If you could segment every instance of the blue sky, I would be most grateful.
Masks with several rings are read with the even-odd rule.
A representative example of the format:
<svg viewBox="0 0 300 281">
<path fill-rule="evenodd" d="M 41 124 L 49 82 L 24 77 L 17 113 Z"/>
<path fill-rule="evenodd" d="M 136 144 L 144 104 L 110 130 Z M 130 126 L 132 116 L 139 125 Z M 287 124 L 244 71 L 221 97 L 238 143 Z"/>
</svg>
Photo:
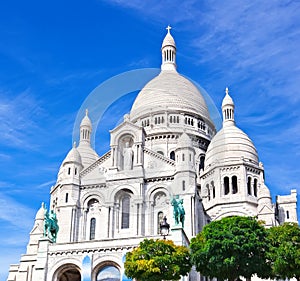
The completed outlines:
<svg viewBox="0 0 300 281">
<path fill-rule="evenodd" d="M 178 51 L 177 56 L 178 71 L 200 84 L 209 94 L 219 109 L 223 98 L 225 87 L 229 87 L 231 96 L 235 100 L 237 125 L 247 133 L 255 144 L 266 171 L 266 183 L 274 194 L 288 194 L 291 188 L 296 188 L 300 194 L 300 116 L 299 112 L 300 104 L 300 1 L 285 0 L 263 1 L 248 0 L 208 1 L 191 0 L 183 1 L 172 0 L 160 1 L 115 0 L 65 1 L 30 1 L 13 0 L 1 1 L 0 8 L 0 203 L 0 280 L 5 280 L 10 263 L 18 263 L 21 253 L 24 253 L 35 214 L 43 200 L 48 203 L 50 186 L 55 182 L 60 164 L 71 147 L 73 126 L 78 111 L 87 96 L 100 84 L 111 77 L 129 70 L 151 67 L 160 67 L 161 60 L 160 47 L 168 24 L 173 25 L 172 33 L 176 41 Z M 122 106 L 117 107 L 119 116 L 130 107 L 123 99 Z M 96 149 L 101 155 L 106 146 L 97 141 Z M 114 118 L 107 127 L 114 126 L 119 118 Z"/>
</svg>

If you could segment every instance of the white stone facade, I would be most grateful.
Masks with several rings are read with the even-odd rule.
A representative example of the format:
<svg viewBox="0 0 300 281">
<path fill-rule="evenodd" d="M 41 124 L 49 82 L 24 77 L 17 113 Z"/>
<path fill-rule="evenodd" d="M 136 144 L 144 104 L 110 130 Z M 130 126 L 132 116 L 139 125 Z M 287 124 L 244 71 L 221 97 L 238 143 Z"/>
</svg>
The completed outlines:
<svg viewBox="0 0 300 281">
<path fill-rule="evenodd" d="M 176 45 L 169 29 L 162 46 L 162 69 L 160 74 L 146 85 L 136 98 L 129 115 L 125 116 L 123 122 L 111 131 L 110 150 L 100 158 L 90 145 L 92 125 L 87 112 L 80 125 L 80 138 L 79 145 L 74 145 L 62 163 L 58 173 L 57 182 L 51 189 L 50 208 L 56 212 L 59 228 L 56 243 L 51 242 L 43 236 L 44 207 L 38 211 L 27 249 L 27 253 L 21 257 L 20 265 L 11 265 L 7 281 L 52 281 L 107 280 L 108 272 L 113 280 L 127 280 L 123 275 L 124 254 L 145 238 L 159 238 L 159 224 L 165 215 L 172 227 L 168 238 L 173 240 L 178 244 L 188 245 L 190 239 L 198 233 L 207 222 L 233 215 L 256 216 L 270 226 L 287 221 L 297 221 L 295 189 L 289 196 L 278 196 L 276 205 L 272 203 L 270 192 L 264 183 L 264 169 L 258 158 L 255 147 L 249 137 L 235 125 L 234 112 L 234 104 L 227 90 L 222 106 L 223 118 L 223 128 L 217 133 L 211 119 L 204 99 L 198 88 L 176 71 Z M 182 199 L 185 211 L 185 218 L 183 227 L 174 225 L 172 201 L 174 197 Z M 199 280 L 198 274 L 190 274 L 185 280 Z"/>
</svg>

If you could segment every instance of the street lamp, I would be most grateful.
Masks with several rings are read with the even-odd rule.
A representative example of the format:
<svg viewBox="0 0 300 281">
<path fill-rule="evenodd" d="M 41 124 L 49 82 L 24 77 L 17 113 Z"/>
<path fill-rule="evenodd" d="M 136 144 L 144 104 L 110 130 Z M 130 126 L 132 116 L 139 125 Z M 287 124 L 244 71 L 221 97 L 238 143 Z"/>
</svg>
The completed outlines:
<svg viewBox="0 0 300 281">
<path fill-rule="evenodd" d="M 165 215 L 161 223 L 160 224 L 160 233 L 163 237 L 164 241 L 166 238 L 166 237 L 169 233 L 170 226 L 167 222 L 167 219 Z"/>
</svg>

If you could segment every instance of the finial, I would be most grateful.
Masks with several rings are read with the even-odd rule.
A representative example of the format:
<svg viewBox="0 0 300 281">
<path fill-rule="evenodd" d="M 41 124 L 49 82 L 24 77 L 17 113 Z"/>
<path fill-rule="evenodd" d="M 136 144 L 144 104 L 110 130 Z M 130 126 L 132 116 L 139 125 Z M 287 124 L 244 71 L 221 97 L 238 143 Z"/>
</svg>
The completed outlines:
<svg viewBox="0 0 300 281">
<path fill-rule="evenodd" d="M 88 109 L 85 110 L 86 116 L 88 116 Z"/>
<path fill-rule="evenodd" d="M 74 141 L 73 144 L 73 148 L 76 148 L 76 141 Z"/>
<path fill-rule="evenodd" d="M 168 34 L 170 34 L 171 26 L 169 24 L 166 29 L 168 32 Z"/>
<path fill-rule="evenodd" d="M 227 86 L 225 90 L 226 95 L 230 94 L 229 93 L 229 90 Z"/>
</svg>

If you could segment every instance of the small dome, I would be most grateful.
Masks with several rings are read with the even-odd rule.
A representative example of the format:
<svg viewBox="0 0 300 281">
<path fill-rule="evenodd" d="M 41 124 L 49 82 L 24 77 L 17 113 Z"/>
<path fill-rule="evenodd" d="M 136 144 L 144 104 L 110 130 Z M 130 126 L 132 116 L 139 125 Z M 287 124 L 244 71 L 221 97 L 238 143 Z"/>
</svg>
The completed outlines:
<svg viewBox="0 0 300 281">
<path fill-rule="evenodd" d="M 174 39 L 170 33 L 171 32 L 168 32 L 165 37 L 162 44 L 162 48 L 164 48 L 166 46 L 172 46 L 176 48 L 175 40 Z"/>
<path fill-rule="evenodd" d="M 232 99 L 229 94 L 228 88 L 226 88 L 226 94 L 223 100 L 222 105 L 222 109 L 224 106 L 231 105 L 229 106 L 234 106 L 234 103 Z"/>
<path fill-rule="evenodd" d="M 77 149 L 78 152 L 80 153 L 81 159 L 83 166 L 84 169 L 88 167 L 92 164 L 99 159 L 99 157 L 97 153 L 91 147 L 91 146 L 84 144 L 80 143 Z"/>
<path fill-rule="evenodd" d="M 45 210 L 44 204 L 43 202 L 40 208 L 37 212 L 35 218 L 35 220 L 44 220 L 44 216 Z"/>
<path fill-rule="evenodd" d="M 271 194 L 269 188 L 263 183 L 262 183 L 258 191 L 258 197 L 259 199 L 266 198 L 271 198 Z"/>
<path fill-rule="evenodd" d="M 155 112 L 167 109 L 182 112 L 186 111 L 192 114 L 196 114 L 201 116 L 205 119 L 210 120 L 208 109 L 205 101 L 201 93 L 195 85 L 176 71 L 162 71 L 159 75 L 146 84 L 144 88 L 140 92 L 135 100 L 130 113 L 130 117 L 133 122 L 137 120 L 140 117 L 148 115 Z"/>
<path fill-rule="evenodd" d="M 213 138 L 211 142 L 208 147 L 205 159 L 205 167 L 208 168 L 216 163 L 223 163 L 235 161 L 239 161 L 243 158 L 254 163 L 254 164 L 258 165 L 258 155 L 255 147 L 253 143 L 247 135 L 241 130 L 234 125 L 223 127 Z"/>
<path fill-rule="evenodd" d="M 92 124 L 90 118 L 88 116 L 88 111 L 86 108 L 86 114 L 82 120 L 80 126 L 80 127 L 85 126 L 92 128 Z"/>
<path fill-rule="evenodd" d="M 184 132 L 184 133 L 179 137 L 177 145 L 177 149 L 178 148 L 194 147 L 193 146 L 192 142 L 189 136 Z"/>
<path fill-rule="evenodd" d="M 76 144 L 74 143 L 73 147 L 69 152 L 63 162 L 63 164 L 68 163 L 73 163 L 82 164 L 80 153 L 78 151 L 76 147 Z"/>
</svg>

